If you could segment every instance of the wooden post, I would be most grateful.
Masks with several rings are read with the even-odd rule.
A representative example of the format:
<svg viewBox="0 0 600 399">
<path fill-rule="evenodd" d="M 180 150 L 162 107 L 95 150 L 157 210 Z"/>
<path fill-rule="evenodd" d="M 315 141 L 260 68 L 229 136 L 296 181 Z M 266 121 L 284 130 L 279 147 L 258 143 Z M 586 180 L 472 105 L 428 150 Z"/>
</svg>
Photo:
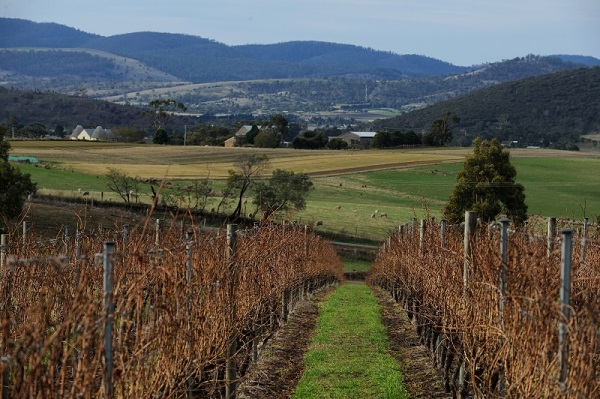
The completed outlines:
<svg viewBox="0 0 600 399">
<path fill-rule="evenodd" d="M 468 286 L 468 282 L 471 269 L 471 247 L 472 241 L 475 236 L 476 225 L 477 219 L 477 213 L 473 211 L 466 211 L 465 214 L 464 239 L 464 254 L 463 277 L 463 292 L 466 294 Z"/>
<path fill-rule="evenodd" d="M 8 234 L 1 234 L 0 239 L 0 270 L 4 268 L 6 261 L 6 257 L 8 249 Z"/>
<path fill-rule="evenodd" d="M 68 254 L 69 250 L 69 243 L 70 239 L 69 234 L 69 230 L 68 226 L 65 226 L 64 233 L 65 255 L 66 254 Z"/>
<path fill-rule="evenodd" d="M 559 376 L 559 383 L 564 386 L 567 377 L 568 369 L 568 347 L 567 328 L 570 318 L 571 269 L 572 245 L 572 239 L 573 229 L 562 229 L 561 232 L 563 236 L 561 255 L 561 279 L 560 296 L 561 310 L 564 317 L 559 323 L 559 345 L 558 360 L 560 369 Z"/>
<path fill-rule="evenodd" d="M 186 317 L 188 332 L 187 344 L 188 348 L 188 355 L 192 359 L 193 340 L 191 320 L 191 313 L 192 307 L 191 303 L 192 291 L 192 287 L 191 283 L 193 276 L 193 264 L 192 260 L 193 256 L 192 248 L 194 235 L 190 230 L 186 234 L 186 253 L 187 257 L 186 264 L 186 285 L 187 289 L 186 302 Z M 193 377 L 190 375 L 187 380 L 187 394 L 188 398 L 193 398 Z"/>
<path fill-rule="evenodd" d="M 443 218 L 440 222 L 441 236 L 441 248 L 444 249 L 445 249 L 445 245 L 447 232 L 447 220 Z"/>
<path fill-rule="evenodd" d="M 498 220 L 501 224 L 501 242 L 500 246 L 501 258 L 499 285 L 499 292 L 498 305 L 499 317 L 498 322 L 500 331 L 503 331 L 503 323 L 507 278 L 507 264 L 508 242 L 508 227 L 510 220 L 506 218 Z M 505 397 L 505 379 L 504 370 L 501 370 L 499 374 L 498 389 L 498 393 L 500 397 Z M 500 336 L 499 342 L 501 347 L 503 343 L 503 337 Z"/>
<path fill-rule="evenodd" d="M 584 219 L 583 226 L 583 233 L 582 237 L 581 246 L 580 263 L 584 263 L 585 262 L 587 246 L 588 241 L 587 237 L 588 233 L 588 226 L 589 218 L 585 217 Z"/>
<path fill-rule="evenodd" d="M 550 257 L 551 253 L 554 249 L 554 244 L 556 233 L 556 217 L 552 217 L 548 219 L 548 227 L 547 248 L 547 256 Z"/>
<path fill-rule="evenodd" d="M 76 250 L 76 255 L 75 253 L 76 260 L 80 260 L 81 258 L 82 234 L 81 230 L 78 228 L 77 227 L 76 234 L 76 239 L 75 237 L 76 243 L 75 242 Z"/>
<path fill-rule="evenodd" d="M 123 249 L 125 249 L 128 243 L 129 233 L 129 224 L 124 224 L 123 227 Z"/>
<path fill-rule="evenodd" d="M 114 276 L 113 263 L 111 257 L 114 247 L 114 242 L 104 242 L 104 276 L 103 280 L 104 298 L 104 312 L 105 316 L 104 333 L 103 374 L 103 399 L 113 399 L 113 352 L 112 345 L 114 321 L 114 307 L 113 298 Z"/>
<path fill-rule="evenodd" d="M 424 254 L 425 250 L 425 240 L 426 224 L 426 220 L 424 219 L 423 218 L 420 222 L 420 236 L 419 234 L 420 242 L 420 250 L 421 254 Z"/>
<path fill-rule="evenodd" d="M 26 243 L 28 228 L 28 223 L 27 221 L 23 221 L 22 226 L 22 240 L 24 246 Z"/>
<path fill-rule="evenodd" d="M 235 321 L 236 312 L 235 295 L 236 272 L 235 261 L 237 230 L 237 224 L 227 224 L 227 249 L 226 256 L 230 278 L 231 278 L 229 296 L 231 301 L 230 312 L 230 319 L 232 328 Z M 232 337 L 228 351 L 226 362 L 226 389 L 225 398 L 230 399 L 234 398 L 237 387 L 237 366 L 234 357 L 237 351 L 237 337 Z"/>
<path fill-rule="evenodd" d="M 158 245 L 160 244 L 160 219 L 156 219 L 155 232 L 155 244 Z"/>
</svg>

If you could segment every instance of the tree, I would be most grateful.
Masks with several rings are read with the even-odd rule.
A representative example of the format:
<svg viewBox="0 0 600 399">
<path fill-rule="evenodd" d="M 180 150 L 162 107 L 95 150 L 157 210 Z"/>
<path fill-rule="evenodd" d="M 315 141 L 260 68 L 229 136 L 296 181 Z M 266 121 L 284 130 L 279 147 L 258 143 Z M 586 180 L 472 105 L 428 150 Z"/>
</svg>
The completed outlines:
<svg viewBox="0 0 600 399">
<path fill-rule="evenodd" d="M 448 144 L 452 139 L 452 131 L 453 123 L 457 123 L 461 120 L 459 117 L 447 111 L 442 116 L 434 121 L 430 132 L 424 135 L 423 140 L 423 144 L 429 146 L 443 146 Z"/>
<path fill-rule="evenodd" d="M 169 118 L 176 112 L 185 112 L 187 109 L 183 103 L 170 99 L 157 99 L 149 102 L 150 109 L 144 110 L 142 114 L 150 119 L 156 129 L 164 129 Z"/>
<path fill-rule="evenodd" d="M 257 183 L 254 190 L 256 193 L 254 202 L 262 213 L 265 220 L 279 211 L 286 212 L 292 210 L 301 210 L 305 209 L 306 197 L 309 191 L 313 188 L 313 184 L 308 175 L 303 173 L 296 173 L 278 169 L 273 172 L 271 177 L 268 181 Z"/>
<path fill-rule="evenodd" d="M 348 147 L 348 143 L 344 140 L 339 138 L 331 138 L 327 143 L 327 148 L 331 149 L 336 150 L 346 149 Z"/>
<path fill-rule="evenodd" d="M 293 148 L 298 149 L 317 149 L 325 147 L 327 144 L 328 140 L 322 133 L 313 131 L 306 131 L 293 139 L 292 144 Z"/>
<path fill-rule="evenodd" d="M 493 138 L 490 142 L 476 138 L 473 144 L 473 153 L 466 156 L 463 170 L 458 173 L 457 183 L 451 196 L 443 211 L 444 217 L 451 223 L 458 223 L 464 220 L 464 213 L 469 210 L 476 211 L 481 219 L 488 222 L 494 219 L 498 214 L 503 213 L 513 220 L 514 224 L 521 225 L 527 220 L 527 210 L 523 185 L 515 182 L 516 170 L 510 162 L 510 154 L 508 150 L 504 149 L 499 141 Z"/>
<path fill-rule="evenodd" d="M 129 143 L 139 142 L 143 141 L 145 136 L 144 131 L 136 127 L 120 126 L 112 128 L 114 140 L 121 142 L 131 142 Z"/>
<path fill-rule="evenodd" d="M 137 199 L 140 179 L 131 177 L 121 170 L 116 168 L 109 167 L 105 176 L 107 180 L 107 185 L 108 189 L 114 192 L 122 198 L 126 203 L 130 203 L 132 199 Z"/>
<path fill-rule="evenodd" d="M 286 137 L 288 132 L 288 122 L 286 118 L 281 114 L 276 114 L 271 117 L 271 126 L 274 126 L 277 131 L 282 137 Z"/>
<path fill-rule="evenodd" d="M 257 134 L 254 139 L 254 143 L 255 147 L 262 148 L 276 148 L 280 147 L 281 135 L 269 129 L 264 129 Z"/>
<path fill-rule="evenodd" d="M 259 134 L 260 130 L 256 124 L 253 124 L 250 130 L 246 135 L 246 140 L 248 144 L 254 144 L 255 137 Z"/>
<path fill-rule="evenodd" d="M 170 138 L 167 132 L 164 128 L 160 128 L 156 130 L 155 135 L 153 139 L 153 143 L 156 144 L 168 144 L 170 140 Z"/>
<path fill-rule="evenodd" d="M 263 154 L 251 154 L 243 156 L 234 163 L 236 170 L 228 170 L 229 176 L 227 180 L 225 191 L 236 192 L 238 193 L 238 203 L 236 208 L 230 216 L 230 219 L 236 220 L 241 216 L 243 197 L 255 179 L 259 178 L 262 173 L 267 167 L 269 163 L 269 160 L 267 156 Z"/>
<path fill-rule="evenodd" d="M 29 174 L 23 174 L 18 168 L 12 167 L 8 161 L 8 156 L 10 149 L 10 144 L 4 140 L 4 136 L 7 130 L 5 126 L 0 126 L 0 216 L 3 218 L 11 219 L 20 215 L 22 211 L 25 200 L 28 194 L 35 194 L 37 188 L 35 183 L 32 182 Z"/>
</svg>

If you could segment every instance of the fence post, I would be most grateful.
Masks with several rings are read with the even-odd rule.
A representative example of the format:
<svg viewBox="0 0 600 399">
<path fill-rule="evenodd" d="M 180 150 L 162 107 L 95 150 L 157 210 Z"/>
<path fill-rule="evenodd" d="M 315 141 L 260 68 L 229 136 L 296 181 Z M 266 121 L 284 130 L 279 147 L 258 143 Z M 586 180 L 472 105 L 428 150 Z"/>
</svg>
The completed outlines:
<svg viewBox="0 0 600 399">
<path fill-rule="evenodd" d="M 6 260 L 6 258 L 8 247 L 8 234 L 1 234 L 0 239 L 0 269 L 4 268 Z"/>
<path fill-rule="evenodd" d="M 447 232 L 447 220 L 444 218 L 442 218 L 440 222 L 441 236 L 441 248 L 444 249 L 445 249 L 445 244 Z"/>
<path fill-rule="evenodd" d="M 581 244 L 580 264 L 585 262 L 587 246 L 588 241 L 587 237 L 588 233 L 588 227 L 589 218 L 585 216 L 583 224 L 583 234 Z"/>
<path fill-rule="evenodd" d="M 155 230 L 155 244 L 158 245 L 160 244 L 160 223 L 160 219 L 156 219 Z"/>
<path fill-rule="evenodd" d="M 420 222 L 420 232 L 419 236 L 420 242 L 420 251 L 422 255 L 425 251 L 425 238 L 426 224 L 426 220 L 424 219 L 423 218 Z"/>
<path fill-rule="evenodd" d="M 129 233 L 129 224 L 124 224 L 123 227 L 123 249 L 125 249 L 128 243 Z"/>
<path fill-rule="evenodd" d="M 193 254 L 192 249 L 194 234 L 191 230 L 186 233 L 186 254 L 187 258 L 186 263 L 186 285 L 187 289 L 186 302 L 186 316 L 188 332 L 187 344 L 188 346 L 188 356 L 192 357 L 193 343 L 193 338 L 191 320 L 191 314 L 192 306 L 191 302 L 192 292 L 192 287 L 191 283 L 193 276 L 193 265 L 192 260 Z M 193 377 L 191 374 L 187 380 L 187 398 L 193 398 L 194 394 L 193 389 Z"/>
<path fill-rule="evenodd" d="M 471 245 L 475 235 L 476 226 L 477 218 L 477 213 L 474 211 L 466 211 L 465 214 L 464 239 L 464 254 L 463 277 L 463 291 L 466 295 L 467 290 L 470 271 L 471 265 Z"/>
<path fill-rule="evenodd" d="M 114 248 L 114 242 L 108 241 L 104 243 L 104 255 L 103 259 L 104 265 L 104 276 L 103 280 L 104 296 L 104 311 L 105 315 L 104 338 L 104 351 L 103 396 L 104 399 L 111 399 L 113 396 L 113 355 L 112 344 L 114 321 L 114 307 L 113 298 L 114 276 L 113 264 L 111 256 Z"/>
<path fill-rule="evenodd" d="M 76 260 L 80 260 L 81 258 L 82 233 L 80 229 L 78 228 L 77 227 L 76 234 L 76 239 L 75 237 L 76 242 L 75 244 L 76 248 L 75 250 L 76 252 L 75 257 L 76 255 Z"/>
<path fill-rule="evenodd" d="M 563 238 L 561 256 L 561 282 L 560 293 L 561 311 L 564 315 L 563 319 L 559 322 L 559 349 L 558 358 L 560 370 L 559 382 L 563 387 L 567 377 L 568 367 L 568 349 L 567 328 L 570 318 L 570 304 L 571 282 L 571 268 L 572 246 L 572 239 L 573 229 L 562 229 L 561 231 Z"/>
<path fill-rule="evenodd" d="M 554 245 L 556 233 L 556 217 L 552 217 L 548 219 L 548 224 L 547 251 L 547 256 L 550 257 L 551 253 L 554 249 Z"/>
<path fill-rule="evenodd" d="M 25 246 L 26 243 L 28 228 L 28 223 L 27 221 L 23 221 L 22 226 L 22 241 Z"/>
<path fill-rule="evenodd" d="M 65 254 L 68 254 L 69 252 L 69 242 L 70 238 L 69 235 L 69 230 L 68 226 L 65 226 L 64 233 L 65 252 Z"/>
<path fill-rule="evenodd" d="M 229 295 L 231 302 L 230 310 L 231 326 L 232 328 L 235 321 L 236 311 L 235 296 L 236 270 L 234 257 L 236 252 L 237 224 L 227 224 L 227 248 L 226 257 L 228 264 L 229 274 L 231 280 L 229 290 L 230 290 Z M 237 368 L 234 356 L 237 351 L 237 337 L 232 337 L 226 360 L 226 390 L 225 395 L 226 399 L 230 399 L 235 397 L 235 393 L 237 386 Z"/>
<path fill-rule="evenodd" d="M 507 280 L 507 269 L 508 237 L 508 227 L 510 220 L 506 218 L 503 218 L 498 221 L 501 223 L 501 243 L 500 247 L 501 257 L 499 290 L 499 303 L 498 301 L 499 318 L 498 322 L 500 331 L 503 331 L 503 320 L 505 304 L 505 300 Z M 498 390 L 499 397 L 505 397 L 505 380 L 504 371 L 502 368 L 499 373 Z M 499 339 L 500 347 L 503 343 L 503 339 L 501 335 Z"/>
</svg>

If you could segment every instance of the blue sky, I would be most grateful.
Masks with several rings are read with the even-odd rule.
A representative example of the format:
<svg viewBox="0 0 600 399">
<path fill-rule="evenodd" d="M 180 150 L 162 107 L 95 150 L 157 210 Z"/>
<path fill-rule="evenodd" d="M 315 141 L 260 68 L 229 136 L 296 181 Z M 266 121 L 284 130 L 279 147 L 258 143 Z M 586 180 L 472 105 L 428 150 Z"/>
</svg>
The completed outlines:
<svg viewBox="0 0 600 399">
<path fill-rule="evenodd" d="M 0 16 L 25 19 L 40 22 L 54 22 L 104 36 L 141 31 L 149 31 L 190 34 L 218 41 L 229 45 L 254 43 L 263 44 L 300 40 L 314 40 L 357 45 L 400 54 L 419 54 L 466 66 L 529 55 L 571 54 L 588 55 L 600 58 L 600 0 L 312 0 L 111 0 L 93 1 L 71 0 L 0 0 Z"/>
</svg>

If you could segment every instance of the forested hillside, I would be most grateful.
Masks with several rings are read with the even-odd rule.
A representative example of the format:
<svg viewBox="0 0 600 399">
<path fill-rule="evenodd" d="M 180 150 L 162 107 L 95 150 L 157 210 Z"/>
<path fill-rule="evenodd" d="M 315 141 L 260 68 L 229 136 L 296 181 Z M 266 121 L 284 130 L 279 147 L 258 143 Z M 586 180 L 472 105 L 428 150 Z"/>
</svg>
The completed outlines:
<svg viewBox="0 0 600 399">
<path fill-rule="evenodd" d="M 455 125 L 455 144 L 470 144 L 473 137 L 478 136 L 486 138 L 496 137 L 502 140 L 518 141 L 518 145 L 550 145 L 562 148 L 579 141 L 579 135 L 600 132 L 600 67 L 594 67 L 554 73 L 501 84 L 445 101 L 390 119 L 376 121 L 369 127 L 376 130 L 393 129 L 411 129 L 419 131 L 430 129 L 433 121 L 448 113 L 460 117 L 460 122 Z"/>
<path fill-rule="evenodd" d="M 99 126 L 110 128 L 117 126 L 129 126 L 152 132 L 152 124 L 150 120 L 142 115 L 142 108 L 119 104 L 77 96 L 71 96 L 57 93 L 13 90 L 0 88 L 0 124 L 21 127 L 36 124 L 40 125 L 49 130 L 54 130 L 56 126 L 61 126 L 69 132 L 77 125 L 81 125 L 87 128 Z M 168 127 L 177 128 L 198 123 L 197 118 L 191 117 L 174 117 Z"/>
</svg>

